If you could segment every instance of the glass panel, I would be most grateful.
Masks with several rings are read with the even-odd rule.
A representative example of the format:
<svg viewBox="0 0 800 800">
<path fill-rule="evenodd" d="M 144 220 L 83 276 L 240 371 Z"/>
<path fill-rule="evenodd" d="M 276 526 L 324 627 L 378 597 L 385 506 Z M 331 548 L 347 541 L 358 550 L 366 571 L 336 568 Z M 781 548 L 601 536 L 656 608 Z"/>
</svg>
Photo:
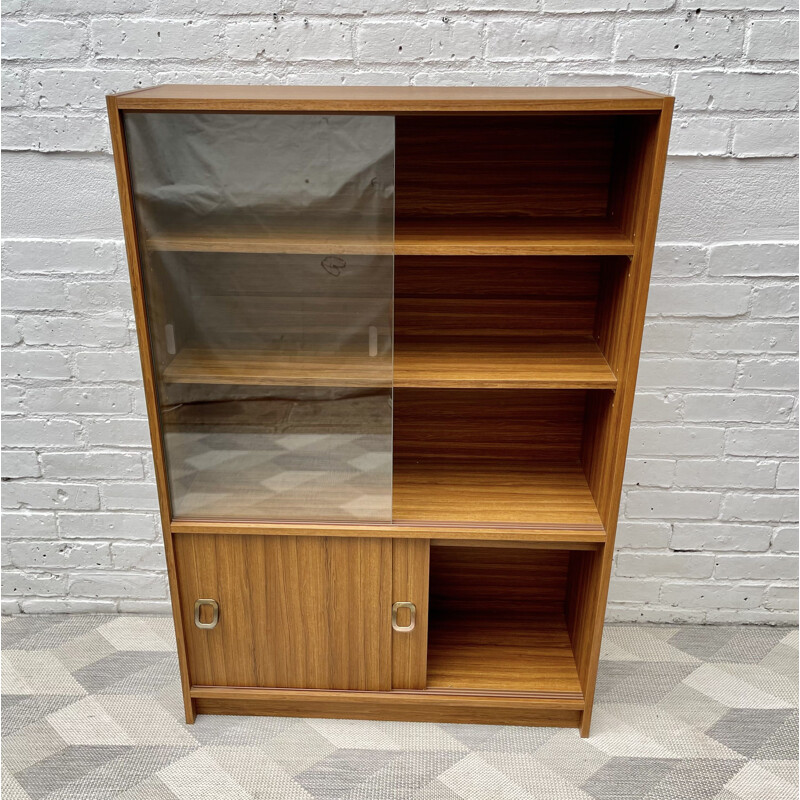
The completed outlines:
<svg viewBox="0 0 800 800">
<path fill-rule="evenodd" d="M 124 119 L 133 186 L 147 313 L 174 517 L 269 520 L 390 521 L 391 515 L 392 429 L 392 330 L 394 178 L 394 121 L 392 117 L 240 114 L 127 113 Z"/>
</svg>

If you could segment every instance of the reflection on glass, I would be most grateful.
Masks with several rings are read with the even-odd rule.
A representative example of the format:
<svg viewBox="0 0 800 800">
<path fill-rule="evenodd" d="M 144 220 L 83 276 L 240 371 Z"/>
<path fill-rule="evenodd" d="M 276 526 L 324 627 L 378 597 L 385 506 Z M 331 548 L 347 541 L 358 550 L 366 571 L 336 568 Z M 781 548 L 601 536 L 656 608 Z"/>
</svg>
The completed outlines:
<svg viewBox="0 0 800 800">
<path fill-rule="evenodd" d="M 394 126 L 392 117 L 128 113 L 124 121 L 134 194 L 148 318 L 174 517 L 189 518 L 358 521 L 391 519 L 391 432 L 394 155 Z"/>
</svg>

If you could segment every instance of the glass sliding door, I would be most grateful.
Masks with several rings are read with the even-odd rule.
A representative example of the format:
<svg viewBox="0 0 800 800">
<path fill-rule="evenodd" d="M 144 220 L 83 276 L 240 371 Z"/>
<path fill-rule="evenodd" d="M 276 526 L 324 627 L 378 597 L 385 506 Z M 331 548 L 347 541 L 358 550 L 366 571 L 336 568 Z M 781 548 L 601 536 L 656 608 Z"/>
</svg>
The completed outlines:
<svg viewBox="0 0 800 800">
<path fill-rule="evenodd" d="M 391 520 L 394 119 L 388 116 L 346 116 L 127 112 L 124 118 L 146 302 L 173 517 L 187 519 L 322 521 L 387 521 Z"/>
</svg>

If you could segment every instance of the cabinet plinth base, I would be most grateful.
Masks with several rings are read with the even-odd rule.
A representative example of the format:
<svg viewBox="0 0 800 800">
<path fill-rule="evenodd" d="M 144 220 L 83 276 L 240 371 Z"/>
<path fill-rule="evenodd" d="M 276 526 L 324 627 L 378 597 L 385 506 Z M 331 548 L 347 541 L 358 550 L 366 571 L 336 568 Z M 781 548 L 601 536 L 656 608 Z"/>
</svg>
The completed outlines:
<svg viewBox="0 0 800 800">
<path fill-rule="evenodd" d="M 199 714 L 282 716 L 317 718 L 341 718 L 425 722 L 540 726 L 549 727 L 580 727 L 584 704 L 583 699 L 575 697 L 496 696 L 438 693 L 427 691 L 402 691 L 378 692 L 222 688 L 193 686 L 190 692 Z"/>
</svg>

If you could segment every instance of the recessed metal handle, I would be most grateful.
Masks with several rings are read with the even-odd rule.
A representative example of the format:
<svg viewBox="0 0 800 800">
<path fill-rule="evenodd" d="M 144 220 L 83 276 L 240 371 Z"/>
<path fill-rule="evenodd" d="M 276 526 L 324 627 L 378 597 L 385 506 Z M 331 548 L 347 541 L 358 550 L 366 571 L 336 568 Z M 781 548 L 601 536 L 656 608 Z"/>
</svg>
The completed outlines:
<svg viewBox="0 0 800 800">
<path fill-rule="evenodd" d="M 403 602 L 395 602 L 392 607 L 392 627 L 394 631 L 401 632 L 409 632 L 413 631 L 415 627 L 416 607 L 414 603 L 402 601 Z M 398 609 L 407 608 L 410 612 L 410 623 L 406 626 L 401 626 L 397 624 L 397 617 Z"/>
<path fill-rule="evenodd" d="M 196 599 L 194 606 L 194 621 L 197 628 L 204 629 L 212 629 L 216 627 L 219 619 L 219 606 L 216 600 L 207 598 L 205 599 Z M 200 621 L 201 607 L 208 604 L 212 609 L 212 618 L 210 622 L 206 623 Z"/>
</svg>

